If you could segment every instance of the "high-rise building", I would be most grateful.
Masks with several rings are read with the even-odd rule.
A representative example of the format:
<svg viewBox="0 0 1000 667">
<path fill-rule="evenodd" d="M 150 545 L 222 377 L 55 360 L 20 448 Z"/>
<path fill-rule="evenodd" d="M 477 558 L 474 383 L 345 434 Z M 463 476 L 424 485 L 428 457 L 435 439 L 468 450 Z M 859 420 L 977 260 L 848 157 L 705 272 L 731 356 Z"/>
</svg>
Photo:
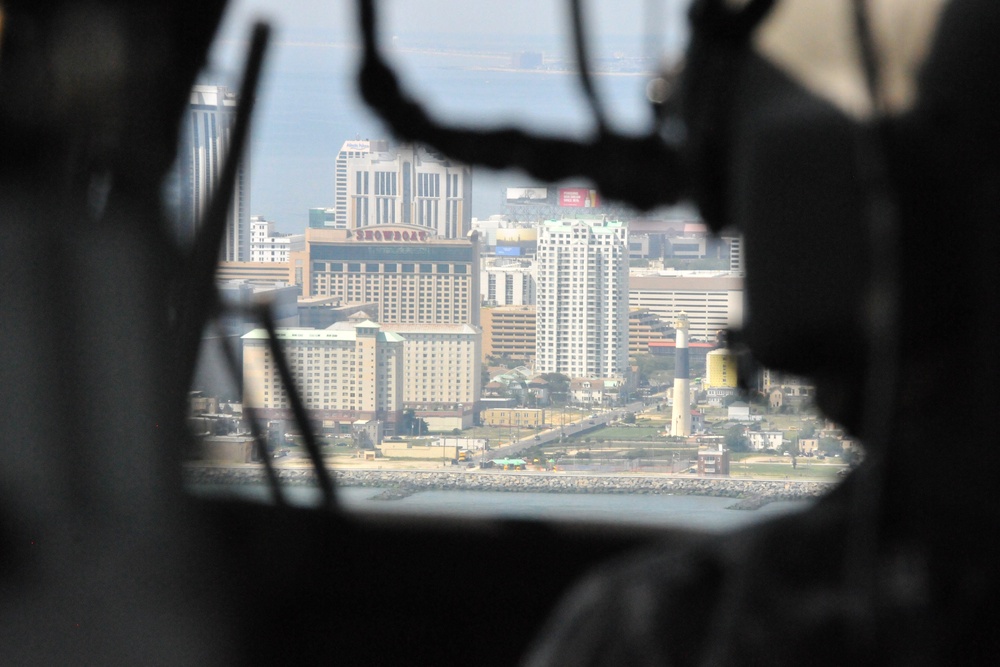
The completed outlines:
<svg viewBox="0 0 1000 667">
<path fill-rule="evenodd" d="M 728 251 L 730 263 L 730 272 L 743 276 L 745 270 L 744 266 L 743 245 L 741 236 L 735 236 L 723 236 L 722 240 L 728 247 Z"/>
<path fill-rule="evenodd" d="M 308 212 L 308 227 L 321 229 L 328 228 L 337 228 L 336 208 L 310 208 Z M 341 228 L 346 229 L 346 220 Z"/>
<path fill-rule="evenodd" d="M 633 269 L 630 276 L 628 299 L 631 308 L 646 308 L 665 322 L 670 322 L 682 311 L 687 314 L 690 328 L 689 333 L 692 342 L 715 342 L 719 332 L 740 325 L 743 317 L 743 281 L 741 276 L 730 272 L 666 271 L 642 269 Z"/>
<path fill-rule="evenodd" d="M 509 306 L 534 305 L 536 298 L 536 265 L 532 259 L 512 259 L 496 257 L 486 259 L 480 278 L 481 298 L 486 306 Z"/>
<path fill-rule="evenodd" d="M 563 220 L 540 223 L 538 241 L 536 370 L 540 373 L 561 373 L 573 378 L 628 378 L 628 262 L 627 229 L 623 222 L 594 220 Z"/>
<path fill-rule="evenodd" d="M 341 304 L 374 302 L 378 304 L 378 313 L 371 313 L 379 322 L 389 324 L 470 324 L 478 326 L 480 322 L 479 253 L 478 235 L 474 234 L 462 239 L 434 239 L 429 232 L 398 226 L 360 231 L 306 229 L 306 251 L 293 254 L 293 263 L 299 255 L 307 274 L 303 278 L 303 296 L 334 296 Z"/>
<path fill-rule="evenodd" d="M 402 336 L 404 343 L 403 392 L 404 407 L 415 411 L 415 416 L 426 419 L 433 418 L 435 411 L 459 411 L 464 427 L 471 426 L 471 418 L 475 411 L 480 397 L 482 333 L 479 328 L 469 325 L 427 325 L 383 324 L 382 330 Z"/>
<path fill-rule="evenodd" d="M 526 361 L 534 358 L 536 347 L 536 333 L 537 323 L 535 306 L 501 306 L 483 308 L 481 314 L 483 341 L 482 352 L 484 359 L 493 356 Z"/>
<path fill-rule="evenodd" d="M 348 183 L 349 179 L 348 160 L 367 156 L 374 150 L 387 150 L 388 144 L 384 141 L 357 140 L 344 142 L 337 156 L 335 166 L 335 197 L 334 216 L 332 222 L 326 220 L 324 226 L 339 229 L 346 229 L 350 228 L 348 213 Z"/>
<path fill-rule="evenodd" d="M 387 141 L 346 141 L 336 159 L 334 228 L 358 229 L 382 225 L 412 225 L 434 233 L 438 238 L 453 239 L 465 238 L 471 227 L 471 195 L 472 189 L 471 168 L 423 147 L 407 145 L 390 148 Z"/>
<path fill-rule="evenodd" d="M 217 190 L 227 156 L 230 152 L 238 98 L 237 94 L 221 86 L 198 85 L 193 88 L 188 109 L 181 126 L 182 137 L 176 166 L 177 208 L 176 214 L 178 235 L 182 243 L 189 243 L 194 239 L 197 228 Z M 250 174 L 248 153 L 244 153 L 239 167 L 228 215 L 221 258 L 225 261 L 245 262 L 250 260 L 249 196 Z"/>
<path fill-rule="evenodd" d="M 397 334 L 384 331 L 375 322 L 365 321 L 348 328 L 308 329 L 279 329 L 276 333 L 304 404 L 312 418 L 346 424 L 361 420 L 379 420 L 389 435 L 395 433 L 402 418 L 403 402 L 403 338 Z M 271 354 L 266 329 L 256 329 L 243 336 L 244 405 L 257 411 L 259 417 L 269 419 L 292 419 L 292 411 L 287 392 Z"/>
<path fill-rule="evenodd" d="M 354 322 L 338 322 L 325 329 L 291 328 L 277 330 L 277 335 L 306 407 L 313 418 L 347 424 L 359 420 L 379 420 L 388 434 L 396 433 L 402 409 L 413 409 L 416 416 L 432 423 L 436 417 L 447 417 L 448 423 L 470 427 L 480 396 L 481 330 L 469 325 L 381 325 L 364 319 Z M 266 330 L 256 329 L 244 335 L 244 398 L 246 406 L 257 410 L 260 417 L 285 419 L 292 415 L 288 395 L 270 353 Z"/>
<path fill-rule="evenodd" d="M 669 326 L 653 313 L 644 308 L 636 308 L 629 311 L 629 355 L 633 358 L 650 353 L 649 346 L 651 342 L 664 340 L 668 339 Z"/>
</svg>

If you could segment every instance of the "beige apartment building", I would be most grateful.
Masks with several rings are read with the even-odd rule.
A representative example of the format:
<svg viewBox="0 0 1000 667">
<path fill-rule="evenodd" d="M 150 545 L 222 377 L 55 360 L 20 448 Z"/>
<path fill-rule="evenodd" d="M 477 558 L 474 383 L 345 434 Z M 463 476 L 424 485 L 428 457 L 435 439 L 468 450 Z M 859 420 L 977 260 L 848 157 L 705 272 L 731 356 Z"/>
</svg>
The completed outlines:
<svg viewBox="0 0 1000 667">
<path fill-rule="evenodd" d="M 383 330 L 377 323 L 366 321 L 347 328 L 310 329 L 291 328 L 278 330 L 277 335 L 306 408 L 314 420 L 344 424 L 374 420 L 381 421 L 386 434 L 394 434 L 401 421 L 403 406 L 403 339 L 399 334 Z M 270 419 L 290 419 L 292 415 L 288 395 L 271 354 L 266 329 L 256 329 L 243 336 L 244 407 L 255 410 L 258 417 Z"/>
<path fill-rule="evenodd" d="M 535 357 L 537 323 L 535 306 L 499 306 L 501 307 L 485 308 L 481 310 L 483 343 L 483 359 L 493 356 L 528 361 Z"/>
<path fill-rule="evenodd" d="M 386 324 L 381 327 L 385 332 L 395 334 L 403 340 L 403 406 L 415 410 L 415 416 L 426 419 L 431 430 L 447 430 L 471 427 L 481 391 L 481 357 L 482 333 L 479 328 L 469 325 L 420 325 Z"/>
<path fill-rule="evenodd" d="M 307 409 L 316 421 L 346 423 L 371 420 L 381 421 L 386 434 L 395 434 L 404 408 L 414 409 L 416 416 L 426 419 L 432 431 L 471 427 L 480 393 L 481 330 L 469 325 L 380 325 L 370 321 L 358 323 L 340 322 L 326 329 L 278 329 L 278 335 Z M 244 404 L 266 418 L 291 418 L 288 396 L 269 351 L 266 331 L 259 329 L 244 335 Z"/>
<path fill-rule="evenodd" d="M 434 237 L 432 232 L 405 225 L 381 225 L 376 229 L 345 230 L 333 229 L 306 229 L 306 250 L 292 254 L 292 259 L 301 261 L 306 273 L 303 277 L 303 296 L 331 296 L 341 303 L 374 302 L 379 304 L 378 313 L 371 313 L 380 323 L 405 324 L 468 324 L 480 326 L 479 254 L 478 234 L 472 232 L 467 239 L 442 239 Z"/>
</svg>

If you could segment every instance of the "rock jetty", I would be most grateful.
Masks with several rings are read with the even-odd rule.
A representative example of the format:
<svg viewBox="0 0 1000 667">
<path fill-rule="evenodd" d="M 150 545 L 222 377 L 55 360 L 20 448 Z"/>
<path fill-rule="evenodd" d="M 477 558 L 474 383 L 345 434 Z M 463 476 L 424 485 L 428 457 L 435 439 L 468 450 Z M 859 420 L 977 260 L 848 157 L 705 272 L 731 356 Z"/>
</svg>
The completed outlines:
<svg viewBox="0 0 1000 667">
<path fill-rule="evenodd" d="M 831 489 L 836 483 L 815 481 L 766 480 L 630 474 L 533 473 L 466 470 L 448 471 L 332 470 L 337 485 L 386 489 L 377 496 L 385 500 L 399 499 L 420 491 L 435 490 L 466 490 L 507 492 L 621 494 L 697 495 L 739 499 L 732 509 L 755 509 L 776 500 L 799 500 L 821 496 Z M 193 485 L 266 484 L 262 468 L 251 466 L 235 467 L 193 466 L 185 468 L 185 479 Z M 315 485 L 315 473 L 312 469 L 279 468 L 277 472 L 282 484 L 291 485 Z"/>
</svg>

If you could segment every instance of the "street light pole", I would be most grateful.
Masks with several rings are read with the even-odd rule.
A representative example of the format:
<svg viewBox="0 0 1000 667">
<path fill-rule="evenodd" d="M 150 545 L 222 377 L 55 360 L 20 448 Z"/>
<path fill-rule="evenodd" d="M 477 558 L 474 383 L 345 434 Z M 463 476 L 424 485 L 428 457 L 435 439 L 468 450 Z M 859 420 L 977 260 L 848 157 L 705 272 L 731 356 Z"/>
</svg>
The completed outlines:
<svg viewBox="0 0 1000 667">
<path fill-rule="evenodd" d="M 464 405 L 460 403 L 457 407 L 459 415 L 459 430 L 460 436 L 464 428 Z M 461 449 L 458 445 L 458 441 L 456 438 L 456 450 Z M 456 458 L 458 457 L 458 453 L 456 451 Z"/>
</svg>

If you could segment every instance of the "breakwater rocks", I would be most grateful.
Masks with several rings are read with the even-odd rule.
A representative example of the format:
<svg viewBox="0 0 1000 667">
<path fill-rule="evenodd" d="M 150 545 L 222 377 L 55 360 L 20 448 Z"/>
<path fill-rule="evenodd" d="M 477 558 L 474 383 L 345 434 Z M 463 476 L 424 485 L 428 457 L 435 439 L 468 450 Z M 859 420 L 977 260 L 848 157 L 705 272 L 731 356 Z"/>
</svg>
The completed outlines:
<svg viewBox="0 0 1000 667">
<path fill-rule="evenodd" d="M 373 500 L 399 500 L 414 494 L 419 490 L 408 485 L 406 486 L 401 486 L 383 490 L 370 498 Z"/>
<path fill-rule="evenodd" d="M 386 489 L 376 497 L 385 500 L 401 499 L 419 491 L 436 490 L 464 490 L 508 492 L 619 494 L 699 495 L 740 499 L 731 509 L 756 509 L 772 501 L 808 499 L 824 495 L 835 483 L 812 481 L 781 481 L 722 478 L 700 478 L 684 476 L 645 476 L 636 474 L 598 475 L 553 473 L 545 474 L 518 472 L 489 472 L 473 470 L 447 471 L 337 470 L 332 472 L 338 485 Z M 241 467 L 187 466 L 184 477 L 191 484 L 223 485 L 228 484 L 266 484 L 262 468 L 249 466 Z M 276 470 L 282 483 L 288 485 L 315 485 L 315 473 L 310 469 L 285 469 Z"/>
</svg>

